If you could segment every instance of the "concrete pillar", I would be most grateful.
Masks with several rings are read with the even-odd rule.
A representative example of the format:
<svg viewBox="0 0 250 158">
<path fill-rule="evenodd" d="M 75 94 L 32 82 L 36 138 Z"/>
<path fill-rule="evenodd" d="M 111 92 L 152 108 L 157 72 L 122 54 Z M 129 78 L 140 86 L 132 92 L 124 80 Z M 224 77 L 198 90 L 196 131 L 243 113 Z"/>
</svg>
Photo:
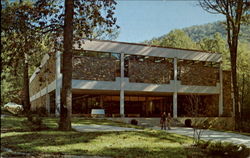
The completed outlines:
<svg viewBox="0 0 250 158">
<path fill-rule="evenodd" d="M 58 116 L 60 115 L 60 111 L 61 97 L 61 93 L 62 81 L 61 66 L 61 54 L 58 50 L 58 52 L 56 52 L 56 100 L 55 115 Z"/>
<path fill-rule="evenodd" d="M 120 114 L 123 118 L 124 116 L 124 85 L 125 87 L 124 78 L 124 53 L 121 53 L 120 62 L 121 62 L 120 69 L 121 72 L 119 73 L 121 74 L 120 79 Z"/>
<path fill-rule="evenodd" d="M 220 88 L 219 103 L 219 115 L 220 117 L 223 113 L 223 74 L 222 65 L 220 62 L 220 73 L 219 71 L 220 75 Z"/>
<path fill-rule="evenodd" d="M 174 58 L 174 86 L 173 101 L 173 117 L 176 118 L 177 118 L 177 58 Z"/>
</svg>

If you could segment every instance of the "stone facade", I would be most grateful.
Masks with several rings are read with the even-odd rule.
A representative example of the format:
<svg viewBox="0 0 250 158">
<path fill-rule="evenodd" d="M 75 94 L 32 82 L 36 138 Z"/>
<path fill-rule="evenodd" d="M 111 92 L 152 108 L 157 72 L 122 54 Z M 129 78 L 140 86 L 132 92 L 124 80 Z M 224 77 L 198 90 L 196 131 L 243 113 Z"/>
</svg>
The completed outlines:
<svg viewBox="0 0 250 158">
<path fill-rule="evenodd" d="M 116 65 L 116 60 L 111 58 L 107 58 L 89 57 L 74 57 L 73 60 L 73 66 L 72 79 L 85 80 L 107 81 L 115 81 L 116 68 L 117 64 Z"/>
<path fill-rule="evenodd" d="M 55 56 L 53 55 L 51 55 L 46 64 L 41 68 L 39 72 L 36 76 L 32 81 L 30 84 L 30 96 L 32 96 L 39 92 L 41 90 L 46 87 L 46 77 L 47 79 L 47 84 L 49 84 L 55 80 L 56 69 L 55 66 Z M 46 74 L 47 72 L 47 76 Z"/>
<path fill-rule="evenodd" d="M 128 71 L 129 81 L 132 82 L 147 83 L 164 84 L 168 84 L 171 82 L 169 81 L 173 79 L 173 63 L 167 61 L 163 61 L 160 63 L 158 63 L 150 61 L 144 61 L 142 62 L 134 60 L 130 60 L 129 63 L 129 73 Z"/>
<path fill-rule="evenodd" d="M 206 86 L 216 86 L 216 83 L 219 82 L 219 68 L 211 67 L 204 66 L 202 62 L 196 63 L 188 63 L 184 61 L 180 62 L 178 62 L 178 70 L 180 75 L 179 76 L 182 85 L 187 85 Z"/>
<path fill-rule="evenodd" d="M 223 71 L 223 101 L 224 107 L 223 112 L 223 116 L 232 116 L 233 110 L 233 102 L 231 94 L 232 90 L 231 83 L 231 71 Z"/>
</svg>

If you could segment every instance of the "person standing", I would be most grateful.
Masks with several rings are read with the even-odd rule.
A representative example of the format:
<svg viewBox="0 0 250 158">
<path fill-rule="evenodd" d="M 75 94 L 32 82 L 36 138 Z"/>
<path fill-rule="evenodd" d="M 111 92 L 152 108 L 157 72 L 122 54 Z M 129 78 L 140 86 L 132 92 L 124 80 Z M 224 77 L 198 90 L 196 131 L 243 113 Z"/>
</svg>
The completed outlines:
<svg viewBox="0 0 250 158">
<path fill-rule="evenodd" d="M 168 113 L 167 120 L 167 124 L 168 130 L 172 129 L 170 127 L 171 119 L 172 121 L 171 115 L 172 114 Z"/>
<path fill-rule="evenodd" d="M 161 116 L 161 121 L 160 119 L 161 126 L 162 131 L 163 129 L 166 130 L 166 113 L 164 111 L 163 114 Z"/>
</svg>

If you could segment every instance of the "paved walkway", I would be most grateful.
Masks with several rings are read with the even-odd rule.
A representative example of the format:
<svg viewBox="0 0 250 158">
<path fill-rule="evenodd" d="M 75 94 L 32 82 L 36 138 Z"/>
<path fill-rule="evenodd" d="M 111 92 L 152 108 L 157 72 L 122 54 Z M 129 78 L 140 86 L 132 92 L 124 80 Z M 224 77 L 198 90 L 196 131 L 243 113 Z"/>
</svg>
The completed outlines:
<svg viewBox="0 0 250 158">
<path fill-rule="evenodd" d="M 201 139 L 206 140 L 210 140 L 226 142 L 231 142 L 237 144 L 244 144 L 250 148 L 250 136 L 249 136 L 233 133 L 222 132 L 210 130 L 204 130 L 201 136 Z M 80 132 L 94 132 L 113 131 L 141 131 L 143 130 L 133 128 L 129 128 L 113 126 L 103 125 L 82 125 L 78 124 L 80 125 L 73 125 L 72 127 L 76 130 Z M 176 127 L 172 127 L 171 130 L 167 130 L 167 132 L 172 133 L 193 137 L 193 130 L 192 128 Z M 152 127 L 152 129 L 160 130 L 160 127 Z"/>
<path fill-rule="evenodd" d="M 101 125 L 82 125 L 78 124 L 80 125 L 74 125 L 71 127 L 80 132 L 96 132 L 111 131 L 142 131 L 139 129 L 131 128 L 119 127 L 115 126 Z"/>
<path fill-rule="evenodd" d="M 244 144 L 250 148 L 250 136 L 243 135 L 234 133 L 222 132 L 210 130 L 204 130 L 201 136 L 201 139 L 208 140 L 220 141 L 225 142 L 229 142 L 237 144 Z M 193 137 L 193 130 L 192 128 L 176 127 L 172 127 L 171 130 L 165 130 L 170 133 L 174 133 L 187 136 Z M 160 127 L 153 127 L 153 129 L 161 130 L 160 129 Z"/>
</svg>

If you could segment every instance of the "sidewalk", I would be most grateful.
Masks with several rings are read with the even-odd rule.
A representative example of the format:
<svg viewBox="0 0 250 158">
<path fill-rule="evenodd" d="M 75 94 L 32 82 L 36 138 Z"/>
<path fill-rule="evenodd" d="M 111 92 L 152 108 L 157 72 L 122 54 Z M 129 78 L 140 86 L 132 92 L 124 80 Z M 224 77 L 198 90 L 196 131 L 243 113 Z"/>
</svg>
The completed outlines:
<svg viewBox="0 0 250 158">
<path fill-rule="evenodd" d="M 223 132 L 211 130 L 204 130 L 201 136 L 201 139 L 206 140 L 220 141 L 225 142 L 229 142 L 237 144 L 245 144 L 249 149 L 250 147 L 250 136 L 243 135 L 234 133 Z M 83 125 L 79 124 L 79 125 L 76 124 L 72 126 L 74 129 L 80 132 L 97 132 L 120 131 L 142 131 L 141 129 L 129 128 L 113 126 L 103 125 Z M 183 135 L 191 137 L 193 137 L 193 130 L 192 128 L 180 127 L 172 127 L 171 130 L 166 130 L 166 132 L 180 134 L 178 135 Z M 153 127 L 150 129 L 161 130 L 160 127 Z"/>
<path fill-rule="evenodd" d="M 223 132 L 211 130 L 204 130 L 201 136 L 201 139 L 206 140 L 212 140 L 216 141 L 229 142 L 237 144 L 244 144 L 248 147 L 250 148 L 250 136 L 243 135 L 234 133 Z M 172 127 L 171 130 L 166 130 L 166 132 L 179 134 L 182 135 L 193 137 L 193 130 L 192 128 L 176 127 Z M 160 127 L 154 127 L 151 129 L 161 130 Z"/>
</svg>

